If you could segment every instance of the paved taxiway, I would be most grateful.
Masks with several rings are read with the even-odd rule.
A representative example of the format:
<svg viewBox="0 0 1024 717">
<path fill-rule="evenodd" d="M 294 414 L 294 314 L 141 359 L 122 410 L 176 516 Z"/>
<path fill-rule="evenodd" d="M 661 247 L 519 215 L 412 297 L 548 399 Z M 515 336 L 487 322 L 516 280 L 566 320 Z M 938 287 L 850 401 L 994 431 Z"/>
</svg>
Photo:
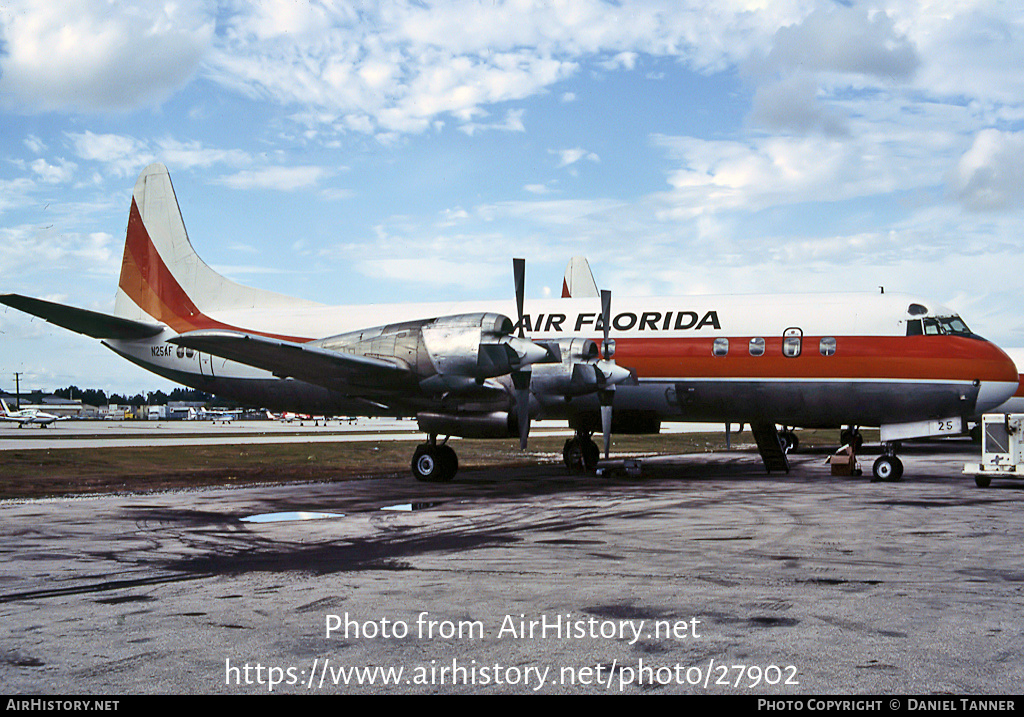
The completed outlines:
<svg viewBox="0 0 1024 717">
<path fill-rule="evenodd" d="M 405 440 L 421 442 L 425 439 L 415 421 L 387 418 L 286 421 L 252 420 L 225 422 L 199 421 L 62 421 L 47 427 L 19 427 L 14 424 L 0 424 L 0 451 L 33 449 L 127 447 L 155 445 L 213 445 L 236 444 L 344 442 L 375 440 Z M 572 435 L 563 422 L 538 421 L 534 435 Z"/>
<path fill-rule="evenodd" d="M 736 452 L 647 461 L 643 478 L 571 476 L 557 467 L 462 472 L 452 484 L 425 485 L 408 478 L 0 503 L 0 681 L 6 693 L 268 693 L 297 693 L 382 692 L 706 693 L 809 694 L 836 693 L 1016 693 L 1024 680 L 1024 572 L 1020 560 L 1024 483 L 996 482 L 986 491 L 959 474 L 973 447 L 907 449 L 906 478 L 895 485 L 829 477 L 821 455 L 796 456 L 788 476 L 765 476 L 755 454 Z M 249 516 L 297 511 L 331 513 L 331 518 L 262 523 L 243 521 Z M 383 686 L 381 669 L 402 670 L 397 685 Z M 336 686 L 361 675 L 378 684 Z"/>
<path fill-rule="evenodd" d="M 197 421 L 62 421 L 46 428 L 35 426 L 20 428 L 14 423 L 0 423 L 0 451 L 33 449 L 127 447 L 158 445 L 215 445 L 236 444 L 346 442 L 377 440 L 404 440 L 422 442 L 424 438 L 415 421 L 389 418 L 332 419 L 292 421 L 246 420 L 229 422 Z M 531 437 L 572 435 L 564 421 L 534 421 L 531 427 Z M 661 433 L 713 431 L 722 431 L 720 424 L 666 424 Z"/>
</svg>

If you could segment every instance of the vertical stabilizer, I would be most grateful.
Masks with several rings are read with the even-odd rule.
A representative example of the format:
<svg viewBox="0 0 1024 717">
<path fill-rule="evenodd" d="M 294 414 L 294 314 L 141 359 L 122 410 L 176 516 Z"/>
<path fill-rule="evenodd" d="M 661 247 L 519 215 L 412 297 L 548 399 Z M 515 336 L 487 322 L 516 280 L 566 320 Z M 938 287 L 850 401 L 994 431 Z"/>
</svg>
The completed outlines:
<svg viewBox="0 0 1024 717">
<path fill-rule="evenodd" d="M 564 277 L 562 291 L 562 298 L 595 298 L 601 296 L 586 258 L 582 256 L 570 258 Z"/>
<path fill-rule="evenodd" d="M 136 320 L 157 320 L 179 332 L 216 326 L 210 315 L 219 312 L 260 307 L 315 305 L 310 302 L 240 285 L 221 276 L 200 259 L 190 243 L 167 169 L 164 165 L 157 163 L 149 166 L 141 173 L 134 188 L 126 235 L 126 240 L 115 307 L 116 315 Z"/>
</svg>

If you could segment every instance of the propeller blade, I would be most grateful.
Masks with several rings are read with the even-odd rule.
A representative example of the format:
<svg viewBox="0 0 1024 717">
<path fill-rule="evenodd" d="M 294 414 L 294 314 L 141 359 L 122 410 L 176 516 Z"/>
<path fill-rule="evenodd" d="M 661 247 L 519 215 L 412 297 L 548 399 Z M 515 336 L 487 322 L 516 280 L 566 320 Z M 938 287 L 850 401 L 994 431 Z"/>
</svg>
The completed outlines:
<svg viewBox="0 0 1024 717">
<path fill-rule="evenodd" d="M 616 367 L 613 358 L 615 351 L 615 342 L 609 338 L 612 319 L 611 310 L 611 290 L 601 290 L 603 325 L 603 341 L 601 349 L 601 357 L 608 365 L 609 371 L 604 376 L 606 382 L 604 387 L 598 392 L 599 396 L 605 459 L 609 458 L 611 435 L 612 417 L 615 383 L 608 383 L 606 379 L 611 377 Z"/>
<path fill-rule="evenodd" d="M 530 425 L 529 406 L 531 371 L 514 371 L 512 376 L 515 389 L 520 445 L 522 451 L 527 448 Z"/>
<path fill-rule="evenodd" d="M 611 322 L 611 294 L 610 290 L 601 290 L 603 333 L 604 342 L 602 346 L 602 358 L 610 358 L 604 354 L 605 348 L 608 342 Z"/>
<path fill-rule="evenodd" d="M 612 409 L 611 401 L 614 396 L 614 391 L 610 389 L 606 391 L 602 391 L 601 402 L 601 414 L 602 430 L 604 442 L 604 456 L 606 460 L 609 458 L 611 435 Z M 607 405 L 604 400 L 608 401 Z M 604 396 L 607 395 L 607 400 Z"/>
<path fill-rule="evenodd" d="M 530 385 L 532 377 L 532 371 L 528 368 L 511 371 L 511 376 L 515 393 L 516 407 L 521 450 L 526 450 L 528 438 L 530 426 L 529 404 L 530 398 Z"/>
<path fill-rule="evenodd" d="M 522 450 L 526 450 L 530 425 L 529 407 L 530 387 L 533 372 L 527 368 L 512 371 L 511 376 L 515 390 L 519 429 L 520 445 Z M 525 271 L 525 258 L 513 258 L 513 267 L 520 339 L 525 339 L 524 320 Z"/>
<path fill-rule="evenodd" d="M 524 305 L 525 283 L 525 259 L 521 258 L 514 258 L 513 263 L 515 287 L 519 327 L 519 337 L 524 339 Z"/>
</svg>

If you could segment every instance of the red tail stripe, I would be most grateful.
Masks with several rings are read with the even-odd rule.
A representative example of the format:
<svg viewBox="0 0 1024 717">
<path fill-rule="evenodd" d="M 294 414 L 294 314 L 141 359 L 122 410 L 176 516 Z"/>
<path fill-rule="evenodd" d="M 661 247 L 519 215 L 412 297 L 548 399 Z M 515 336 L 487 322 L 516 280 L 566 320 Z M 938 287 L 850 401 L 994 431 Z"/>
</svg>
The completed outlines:
<svg viewBox="0 0 1024 717">
<path fill-rule="evenodd" d="M 195 304 L 180 285 L 166 265 L 153 244 L 133 197 L 130 212 L 119 286 L 141 309 L 179 333 L 201 329 L 222 329 L 256 334 L 273 338 L 297 342 L 306 342 L 311 339 L 272 334 L 244 329 L 223 323 L 204 314 Z"/>
</svg>

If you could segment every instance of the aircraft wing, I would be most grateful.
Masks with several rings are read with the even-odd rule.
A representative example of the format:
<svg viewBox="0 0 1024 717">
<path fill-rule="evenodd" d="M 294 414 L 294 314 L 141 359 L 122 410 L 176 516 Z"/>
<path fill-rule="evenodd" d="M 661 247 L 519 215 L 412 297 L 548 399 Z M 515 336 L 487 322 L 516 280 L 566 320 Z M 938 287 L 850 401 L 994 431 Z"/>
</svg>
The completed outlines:
<svg viewBox="0 0 1024 717">
<path fill-rule="evenodd" d="M 1 303 L 41 318 L 60 327 L 98 339 L 142 339 L 155 336 L 165 329 L 161 324 L 141 322 L 16 294 L 2 294 L 0 298 Z"/>
<path fill-rule="evenodd" d="M 225 330 L 196 330 L 168 340 L 171 343 L 272 372 L 276 376 L 297 378 L 318 385 L 336 388 L 340 384 L 366 388 L 378 393 L 401 388 L 412 375 L 408 368 L 401 364 L 375 358 L 333 351 L 319 347 L 249 333 Z"/>
</svg>

